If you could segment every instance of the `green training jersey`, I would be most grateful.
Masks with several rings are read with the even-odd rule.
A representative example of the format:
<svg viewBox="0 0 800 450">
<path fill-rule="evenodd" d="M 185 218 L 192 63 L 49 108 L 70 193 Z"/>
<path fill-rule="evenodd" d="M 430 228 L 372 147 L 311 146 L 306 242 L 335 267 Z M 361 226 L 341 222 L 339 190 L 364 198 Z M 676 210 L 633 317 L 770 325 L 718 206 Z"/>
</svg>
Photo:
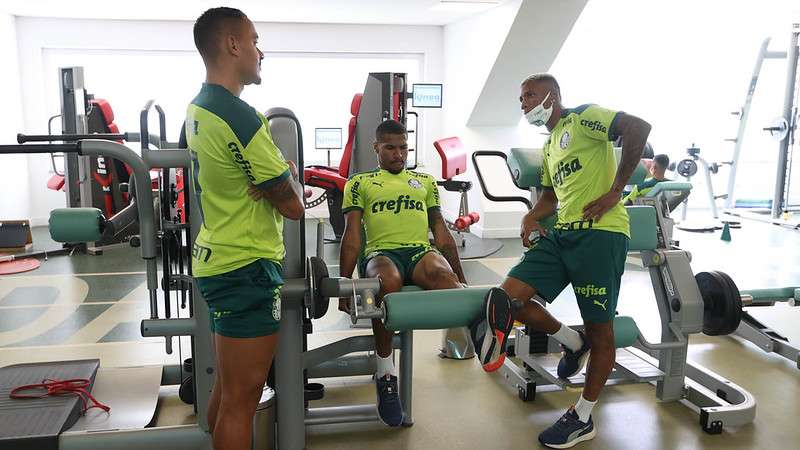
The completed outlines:
<svg viewBox="0 0 800 450">
<path fill-rule="evenodd" d="M 365 255 L 377 250 L 386 250 L 414 246 L 430 246 L 428 238 L 428 209 L 440 208 L 440 199 L 435 179 L 431 175 L 408 170 L 395 174 L 382 169 L 377 169 L 373 171 L 355 174 L 349 179 L 345 187 L 342 207 L 344 213 L 357 209 L 363 211 L 363 222 L 366 234 L 366 242 Z"/>
<path fill-rule="evenodd" d="M 246 192 L 250 184 L 264 188 L 290 177 L 290 171 L 282 155 L 272 140 L 267 122 L 264 116 L 222 86 L 204 83 L 200 92 L 188 107 L 186 119 L 186 136 L 192 159 L 191 173 L 203 222 L 193 248 L 193 274 L 199 278 L 229 272 L 262 258 L 281 263 L 285 254 L 283 239 L 283 218 L 274 206 L 265 200 L 253 201 Z"/>
<path fill-rule="evenodd" d="M 554 188 L 559 204 L 557 226 L 571 226 L 575 229 L 589 228 L 622 233 L 629 237 L 629 218 L 621 201 L 597 220 L 583 221 L 583 207 L 610 191 L 618 168 L 611 142 L 617 137 L 611 135 L 614 122 L 620 113 L 592 105 L 584 105 L 577 108 L 563 110 L 561 117 L 544 146 L 544 160 L 542 174 L 542 186 Z"/>
</svg>

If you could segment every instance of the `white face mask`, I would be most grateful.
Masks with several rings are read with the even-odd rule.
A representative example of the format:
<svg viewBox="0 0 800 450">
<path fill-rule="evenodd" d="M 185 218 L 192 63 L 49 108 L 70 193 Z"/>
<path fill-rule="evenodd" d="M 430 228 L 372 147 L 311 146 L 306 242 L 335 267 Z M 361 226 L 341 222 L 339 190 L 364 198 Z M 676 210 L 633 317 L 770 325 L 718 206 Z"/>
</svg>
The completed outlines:
<svg viewBox="0 0 800 450">
<path fill-rule="evenodd" d="M 530 124 L 536 126 L 541 126 L 545 124 L 550 118 L 552 114 L 553 108 L 553 104 L 551 103 L 550 107 L 544 109 L 543 105 L 550 95 L 550 91 L 548 93 L 542 102 L 538 105 L 533 108 L 528 112 L 524 114 L 525 117 Z"/>
</svg>

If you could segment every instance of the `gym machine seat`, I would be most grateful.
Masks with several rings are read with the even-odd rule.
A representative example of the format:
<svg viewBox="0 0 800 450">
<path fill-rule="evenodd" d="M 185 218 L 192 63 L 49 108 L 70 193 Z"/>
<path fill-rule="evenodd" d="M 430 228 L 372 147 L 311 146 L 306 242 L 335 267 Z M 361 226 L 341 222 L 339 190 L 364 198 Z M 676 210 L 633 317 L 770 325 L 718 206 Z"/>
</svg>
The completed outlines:
<svg viewBox="0 0 800 450">
<path fill-rule="evenodd" d="M 355 143 L 357 121 L 363 97 L 362 93 L 356 93 L 352 99 L 350 109 L 351 116 L 348 126 L 348 138 L 338 167 L 330 167 L 318 165 L 304 167 L 303 171 L 304 185 L 325 189 L 325 194 L 317 200 L 310 203 L 306 202 L 306 208 L 317 206 L 323 199 L 327 200 L 330 216 L 330 220 L 336 239 L 340 239 L 344 229 L 344 220 L 341 210 L 345 185 L 349 176 L 350 169 Z"/>
<path fill-rule="evenodd" d="M 467 200 L 467 193 L 472 187 L 472 183 L 468 181 L 464 181 L 454 180 L 453 177 L 465 173 L 467 166 L 467 159 L 466 150 L 461 140 L 457 137 L 450 137 L 434 141 L 434 146 L 442 160 L 442 181 L 437 181 L 437 185 L 442 187 L 449 192 L 458 192 L 460 195 L 460 205 L 458 217 L 456 220 L 449 224 L 454 231 L 461 232 L 469 232 L 469 227 L 480 220 L 478 213 L 468 211 Z"/>
<path fill-rule="evenodd" d="M 361 94 L 355 94 L 352 101 L 350 110 L 351 116 L 348 127 L 348 137 L 341 160 L 338 167 L 330 167 L 318 165 L 305 167 L 304 172 L 304 180 L 306 185 L 322 188 L 328 190 L 335 190 L 342 193 L 348 178 L 351 158 L 354 146 L 356 125 L 363 95 Z"/>
</svg>

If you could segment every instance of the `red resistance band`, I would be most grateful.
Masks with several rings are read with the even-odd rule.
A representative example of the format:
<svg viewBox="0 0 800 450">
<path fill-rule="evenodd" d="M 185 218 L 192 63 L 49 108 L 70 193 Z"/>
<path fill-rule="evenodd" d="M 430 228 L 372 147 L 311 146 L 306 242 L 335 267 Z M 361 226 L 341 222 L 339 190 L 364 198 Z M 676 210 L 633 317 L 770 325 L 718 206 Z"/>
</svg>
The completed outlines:
<svg viewBox="0 0 800 450">
<path fill-rule="evenodd" d="M 10 399 L 40 399 L 49 396 L 53 396 L 74 395 L 79 397 L 83 403 L 81 411 L 82 416 L 88 410 L 94 408 L 99 408 L 107 412 L 111 411 L 109 406 L 104 405 L 96 400 L 86 389 L 90 384 L 89 379 L 79 379 L 61 380 L 45 379 L 39 384 L 35 384 L 20 386 L 13 389 L 9 394 Z M 27 393 L 21 393 L 24 391 L 35 391 L 34 390 L 43 391 L 45 392 Z M 88 406 L 87 399 L 92 401 L 92 406 Z"/>
</svg>

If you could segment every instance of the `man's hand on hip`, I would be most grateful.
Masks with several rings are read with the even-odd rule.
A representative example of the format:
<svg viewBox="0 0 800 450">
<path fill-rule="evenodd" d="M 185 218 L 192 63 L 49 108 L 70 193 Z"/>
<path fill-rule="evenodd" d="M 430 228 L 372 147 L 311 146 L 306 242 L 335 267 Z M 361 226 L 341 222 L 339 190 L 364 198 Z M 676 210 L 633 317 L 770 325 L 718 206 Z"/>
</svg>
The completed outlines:
<svg viewBox="0 0 800 450">
<path fill-rule="evenodd" d="M 591 219 L 598 220 L 618 203 L 620 202 L 620 193 L 612 189 L 602 196 L 586 205 L 583 210 L 583 218 L 587 220 Z"/>
<path fill-rule="evenodd" d="M 536 220 L 535 220 L 531 214 L 526 214 L 523 218 L 520 231 L 520 236 L 523 242 L 523 246 L 527 248 L 540 237 L 545 236 L 547 233 L 546 229 Z M 533 233 L 539 233 L 531 239 Z"/>
</svg>

